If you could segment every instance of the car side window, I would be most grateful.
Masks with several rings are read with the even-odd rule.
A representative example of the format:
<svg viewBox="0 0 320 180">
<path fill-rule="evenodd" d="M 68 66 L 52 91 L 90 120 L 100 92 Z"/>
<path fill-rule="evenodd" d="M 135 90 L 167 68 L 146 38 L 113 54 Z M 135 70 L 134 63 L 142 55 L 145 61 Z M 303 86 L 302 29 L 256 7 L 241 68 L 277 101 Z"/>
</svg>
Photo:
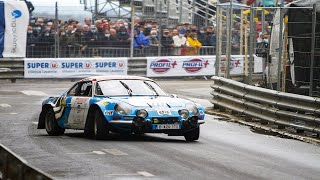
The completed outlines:
<svg viewBox="0 0 320 180">
<path fill-rule="evenodd" d="M 92 82 L 85 82 L 81 85 L 80 94 L 79 96 L 92 96 Z"/>
<path fill-rule="evenodd" d="M 76 84 L 71 88 L 67 94 L 69 96 L 76 96 L 77 92 L 77 91 L 79 88 L 79 83 Z"/>
</svg>

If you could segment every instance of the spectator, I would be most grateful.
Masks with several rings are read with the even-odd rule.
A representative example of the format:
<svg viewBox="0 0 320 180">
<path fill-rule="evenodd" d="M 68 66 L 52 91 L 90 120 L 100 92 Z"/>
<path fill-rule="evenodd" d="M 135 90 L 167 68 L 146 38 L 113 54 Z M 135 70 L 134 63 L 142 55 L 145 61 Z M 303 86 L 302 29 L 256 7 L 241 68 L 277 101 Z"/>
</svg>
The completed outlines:
<svg viewBox="0 0 320 180">
<path fill-rule="evenodd" d="M 140 23 L 141 21 L 142 20 L 138 17 L 135 17 L 134 20 L 134 26 Z"/>
<path fill-rule="evenodd" d="M 32 45 L 34 46 L 36 42 L 37 44 L 38 38 L 35 34 L 35 30 L 34 32 L 32 26 L 28 26 L 27 37 L 27 45 Z"/>
<path fill-rule="evenodd" d="M 110 29 L 110 39 L 112 39 L 112 41 L 116 42 L 117 40 L 117 33 L 115 29 Z"/>
<path fill-rule="evenodd" d="M 175 47 L 173 51 L 173 55 L 184 55 L 186 54 L 186 50 L 185 52 L 187 46 L 189 46 L 189 44 L 188 44 L 186 39 L 184 35 L 185 31 L 186 30 L 182 29 L 180 31 L 179 29 L 179 34 L 174 36 L 173 37 L 174 45 Z"/>
<path fill-rule="evenodd" d="M 102 21 L 100 20 L 96 20 L 95 23 L 95 25 L 97 29 L 97 31 L 101 33 L 102 31 L 103 33 L 102 25 Z"/>
<path fill-rule="evenodd" d="M 169 36 L 173 37 L 177 35 L 178 35 L 178 30 L 177 29 L 173 29 L 171 35 Z"/>
<path fill-rule="evenodd" d="M 163 34 L 161 38 L 162 51 L 161 51 L 163 56 L 167 56 L 172 54 L 171 49 L 173 46 L 174 48 L 174 43 L 172 37 L 168 34 L 171 32 L 167 29 L 164 29 L 163 32 Z"/>
<path fill-rule="evenodd" d="M 117 36 L 119 46 L 125 48 L 129 48 L 130 46 L 130 41 L 128 41 L 129 37 L 127 29 L 126 30 L 125 26 L 121 26 L 119 29 L 119 32 Z"/>
<path fill-rule="evenodd" d="M 142 33 L 141 33 L 139 29 L 135 29 L 134 34 L 134 48 L 137 48 L 142 49 L 149 46 L 150 43 L 147 37 Z"/>
<path fill-rule="evenodd" d="M 158 50 L 159 42 L 158 35 L 157 31 L 153 30 L 150 33 L 149 40 L 150 44 L 149 51 L 148 55 L 153 56 L 159 55 L 158 54 Z"/>
<path fill-rule="evenodd" d="M 206 31 L 205 33 L 205 28 L 200 28 L 200 29 L 197 34 L 198 41 L 202 43 L 202 44 L 206 44 L 205 41 L 205 35 Z"/>
<path fill-rule="evenodd" d="M 187 51 L 187 55 L 198 55 L 199 53 L 199 48 L 203 45 L 197 40 L 197 36 L 195 32 L 192 32 L 187 39 L 188 43 L 189 43 L 189 47 Z"/>
<path fill-rule="evenodd" d="M 232 29 L 232 33 L 231 46 L 232 44 L 231 53 L 234 54 L 238 54 L 240 53 L 239 49 L 240 51 L 240 36 L 238 30 L 234 29 Z"/>
<path fill-rule="evenodd" d="M 91 26 L 92 22 L 91 18 L 85 18 L 84 23 L 85 21 L 85 26 L 86 24 L 89 28 Z"/>
</svg>

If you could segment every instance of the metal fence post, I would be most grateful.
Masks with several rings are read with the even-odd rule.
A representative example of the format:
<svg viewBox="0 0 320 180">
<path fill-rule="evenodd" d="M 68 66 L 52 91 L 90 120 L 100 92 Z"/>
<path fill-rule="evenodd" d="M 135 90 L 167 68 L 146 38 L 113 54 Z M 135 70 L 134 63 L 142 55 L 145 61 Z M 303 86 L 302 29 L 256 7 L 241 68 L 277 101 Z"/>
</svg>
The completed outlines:
<svg viewBox="0 0 320 180">
<path fill-rule="evenodd" d="M 208 18 L 209 10 L 209 0 L 207 0 L 206 7 L 205 13 L 206 11 L 205 18 L 205 25 L 207 28 L 208 24 L 208 20 L 209 16 Z"/>
<path fill-rule="evenodd" d="M 217 15 L 216 22 L 216 52 L 215 73 L 215 75 L 220 77 L 220 68 L 221 56 L 221 52 L 220 54 L 221 50 L 220 41 L 221 37 L 220 30 L 221 32 L 220 27 L 221 20 L 220 22 L 221 16 L 221 7 L 219 6 L 217 6 L 217 12 L 216 10 Z"/>
<path fill-rule="evenodd" d="M 59 31 L 61 30 L 58 30 L 58 23 L 59 25 L 58 17 L 59 19 L 58 14 L 58 2 L 56 2 L 55 5 L 55 34 L 56 32 L 55 37 L 55 52 L 54 56 L 55 58 L 59 58 L 60 56 L 60 46 Z"/>
<path fill-rule="evenodd" d="M 278 47 L 279 52 L 277 53 L 279 53 L 278 60 L 278 72 L 277 87 L 277 91 L 281 91 L 281 68 L 282 60 L 283 40 L 283 14 L 282 7 L 283 9 L 283 4 L 281 4 L 280 9 L 280 21 L 279 38 L 279 49 Z"/>
<path fill-rule="evenodd" d="M 182 22 L 182 0 L 180 0 L 179 11 L 179 21 L 181 25 Z"/>
<path fill-rule="evenodd" d="M 195 20 L 194 19 L 195 15 L 194 17 L 195 13 L 195 0 L 192 0 L 192 8 L 191 21 L 192 24 L 195 24 Z"/>
<path fill-rule="evenodd" d="M 249 41 L 250 39 L 249 49 L 250 47 L 249 52 L 249 63 L 248 72 L 249 70 L 248 79 L 248 84 L 251 84 L 252 82 L 252 69 L 254 57 L 253 55 L 254 53 L 254 47 L 255 33 L 254 26 L 255 28 L 254 23 L 255 23 L 254 20 L 254 9 L 252 4 L 250 7 L 250 36 Z"/>
<path fill-rule="evenodd" d="M 134 22 L 135 6 L 134 7 L 133 1 L 131 1 L 131 33 L 130 48 L 130 59 L 132 59 L 134 54 L 134 25 L 135 27 Z"/>
<path fill-rule="evenodd" d="M 313 96 L 313 80 L 314 76 L 313 78 L 314 72 L 314 63 L 315 47 L 315 42 L 316 24 L 317 20 L 315 19 L 317 19 L 316 12 L 317 14 L 316 9 L 316 4 L 313 4 L 312 22 L 312 30 L 311 53 L 310 71 L 310 81 L 309 96 Z"/>
<path fill-rule="evenodd" d="M 162 26 L 162 0 L 158 0 L 155 2 L 159 3 L 157 2 L 160 1 L 159 12 L 160 12 L 158 18 L 159 16 L 159 32 L 158 36 L 159 38 L 158 37 L 159 41 L 158 52 L 158 56 L 161 56 L 161 48 L 162 44 L 161 42 Z M 158 14 L 157 11 L 156 14 Z"/>
<path fill-rule="evenodd" d="M 225 63 L 225 77 L 229 79 L 230 79 L 230 61 L 231 57 L 232 45 L 231 40 L 232 42 L 232 38 L 233 16 L 233 3 L 234 2 L 230 1 L 229 12 L 228 11 L 229 18 L 227 15 L 228 21 L 228 34 L 227 47 L 227 51 Z"/>
</svg>

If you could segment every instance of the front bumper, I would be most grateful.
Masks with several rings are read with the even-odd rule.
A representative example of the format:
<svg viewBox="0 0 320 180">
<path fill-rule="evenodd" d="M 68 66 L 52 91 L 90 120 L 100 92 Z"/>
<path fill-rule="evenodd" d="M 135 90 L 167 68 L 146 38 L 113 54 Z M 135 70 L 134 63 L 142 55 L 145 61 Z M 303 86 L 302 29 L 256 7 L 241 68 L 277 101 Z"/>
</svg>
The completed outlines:
<svg viewBox="0 0 320 180">
<path fill-rule="evenodd" d="M 149 119 L 145 119 L 137 117 L 136 117 L 132 120 L 113 120 L 109 121 L 109 124 L 116 128 L 120 130 L 133 131 L 131 132 L 142 133 L 140 132 L 147 133 L 169 133 L 173 132 L 178 133 L 183 133 L 195 128 L 206 122 L 203 120 L 199 120 L 197 116 L 192 116 L 194 117 L 189 117 L 188 119 L 184 119 L 180 121 L 179 120 L 180 129 L 155 129 L 154 126 L 157 125 L 163 125 L 161 124 L 153 123 L 153 121 Z"/>
</svg>

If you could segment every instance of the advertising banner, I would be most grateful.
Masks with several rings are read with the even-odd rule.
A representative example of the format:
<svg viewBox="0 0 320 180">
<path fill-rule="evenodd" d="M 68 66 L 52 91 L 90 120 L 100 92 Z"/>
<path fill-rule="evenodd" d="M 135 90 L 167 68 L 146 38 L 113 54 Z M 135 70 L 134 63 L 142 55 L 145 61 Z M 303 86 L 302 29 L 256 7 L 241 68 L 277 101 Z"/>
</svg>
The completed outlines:
<svg viewBox="0 0 320 180">
<path fill-rule="evenodd" d="M 154 77 L 177 76 L 195 76 L 214 75 L 215 72 L 214 67 L 214 63 L 215 57 L 196 57 L 184 56 L 181 56 L 177 57 L 147 57 L 147 76 L 150 77 Z"/>
<path fill-rule="evenodd" d="M 82 78 L 90 76 L 103 75 L 127 75 L 128 62 L 128 58 L 96 58 L 98 59 L 90 58 L 82 58 L 80 59 L 76 58 L 44 59 L 38 58 L 40 59 L 25 59 L 24 64 L 24 77 L 27 78 Z"/>
<path fill-rule="evenodd" d="M 211 76 L 215 75 L 215 68 L 216 56 L 178 56 L 173 56 L 169 57 L 147 57 L 147 77 L 154 77 L 187 76 Z M 243 74 L 244 62 L 244 56 L 232 56 L 230 63 L 230 74 Z M 221 61 L 221 72 L 224 73 L 225 65 L 225 56 L 222 56 Z"/>
<path fill-rule="evenodd" d="M 29 22 L 29 12 L 26 3 L 23 1 L 0 1 L 0 58 L 5 57 L 25 57 L 26 53 L 26 49 L 27 29 Z"/>
</svg>

